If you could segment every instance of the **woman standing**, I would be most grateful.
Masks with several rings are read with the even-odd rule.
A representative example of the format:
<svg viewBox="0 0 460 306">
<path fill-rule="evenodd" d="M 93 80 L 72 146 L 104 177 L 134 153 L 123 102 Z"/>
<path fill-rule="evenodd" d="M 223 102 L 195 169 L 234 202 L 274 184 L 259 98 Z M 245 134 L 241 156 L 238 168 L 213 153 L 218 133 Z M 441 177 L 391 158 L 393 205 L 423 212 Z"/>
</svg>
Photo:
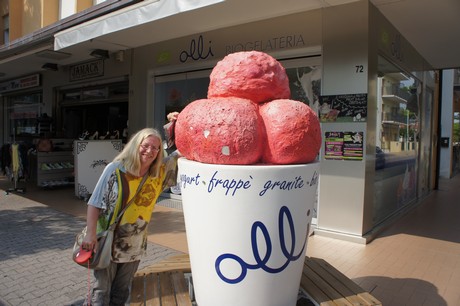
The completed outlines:
<svg viewBox="0 0 460 306">
<path fill-rule="evenodd" d="M 155 203 L 164 189 L 176 184 L 177 153 L 165 158 L 161 136 L 157 130 L 150 128 L 145 128 L 136 133 L 126 145 L 122 152 L 110 163 L 105 168 L 88 202 L 87 215 L 87 236 L 83 239 L 82 248 L 90 250 L 95 248 L 97 233 L 106 229 L 131 199 L 135 197 L 124 213 L 114 233 L 112 260 L 108 268 L 101 270 L 93 270 L 96 281 L 92 292 L 91 301 L 85 303 L 93 305 L 124 305 L 128 301 L 131 283 L 141 258 L 145 253 L 147 245 L 147 229 Z M 145 175 L 145 182 L 137 194 L 136 192 Z M 177 115 L 168 116 L 169 121 L 175 120 Z"/>
</svg>

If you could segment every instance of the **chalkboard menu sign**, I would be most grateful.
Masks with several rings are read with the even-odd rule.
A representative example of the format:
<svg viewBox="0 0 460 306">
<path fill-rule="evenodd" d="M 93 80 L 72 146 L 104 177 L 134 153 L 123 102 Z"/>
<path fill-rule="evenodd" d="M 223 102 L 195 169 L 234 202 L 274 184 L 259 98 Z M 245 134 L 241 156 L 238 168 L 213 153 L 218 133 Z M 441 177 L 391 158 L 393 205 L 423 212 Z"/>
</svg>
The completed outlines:
<svg viewBox="0 0 460 306">
<path fill-rule="evenodd" d="M 367 113 L 367 94 L 348 94 L 344 95 L 336 95 L 320 96 L 320 118 L 321 122 L 361 122 L 366 121 Z"/>
</svg>

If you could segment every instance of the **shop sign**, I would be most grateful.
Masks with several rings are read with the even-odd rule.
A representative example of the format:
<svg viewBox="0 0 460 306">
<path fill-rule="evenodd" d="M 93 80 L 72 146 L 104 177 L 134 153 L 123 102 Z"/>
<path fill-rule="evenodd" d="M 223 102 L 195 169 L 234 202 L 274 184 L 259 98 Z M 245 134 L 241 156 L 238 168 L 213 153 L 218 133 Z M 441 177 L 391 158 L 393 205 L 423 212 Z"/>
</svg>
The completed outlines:
<svg viewBox="0 0 460 306">
<path fill-rule="evenodd" d="M 407 50 L 407 42 L 404 38 L 400 33 L 391 33 L 384 29 L 381 34 L 381 45 L 384 51 L 391 56 L 391 58 L 399 62 L 403 63 L 406 61 L 405 54 Z"/>
<path fill-rule="evenodd" d="M 70 66 L 70 72 L 69 79 L 70 81 L 74 81 L 97 77 L 105 75 L 104 74 L 104 62 L 101 58 L 101 60 L 97 60 L 80 64 Z"/>
<path fill-rule="evenodd" d="M 27 112 L 14 112 L 10 113 L 10 119 L 33 119 L 37 118 L 37 112 L 35 111 L 31 111 Z"/>
<path fill-rule="evenodd" d="M 246 51 L 252 51 L 252 50 L 264 52 L 272 52 L 276 50 L 288 49 L 305 47 L 306 43 L 302 35 L 300 34 L 288 34 L 290 35 L 285 35 L 273 37 L 238 42 L 225 46 L 226 54 L 237 52 Z"/>
<path fill-rule="evenodd" d="M 179 56 L 180 62 L 184 63 L 189 59 L 194 61 L 203 60 L 207 59 L 209 57 L 213 57 L 214 55 L 212 50 L 211 41 L 206 44 L 203 39 L 202 35 L 198 36 L 198 40 L 192 39 L 189 44 L 188 49 L 182 51 Z"/>
<path fill-rule="evenodd" d="M 36 74 L 32 75 L 16 79 L 0 83 L 0 93 L 10 92 L 11 91 L 24 89 L 39 86 L 40 84 L 40 76 L 39 74 Z"/>
</svg>

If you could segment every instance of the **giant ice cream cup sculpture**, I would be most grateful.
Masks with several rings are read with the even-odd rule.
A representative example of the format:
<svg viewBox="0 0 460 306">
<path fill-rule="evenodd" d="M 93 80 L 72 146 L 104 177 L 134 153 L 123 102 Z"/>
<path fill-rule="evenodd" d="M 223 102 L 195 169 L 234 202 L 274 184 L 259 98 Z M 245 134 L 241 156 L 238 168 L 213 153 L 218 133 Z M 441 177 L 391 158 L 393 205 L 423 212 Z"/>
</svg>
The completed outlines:
<svg viewBox="0 0 460 306">
<path fill-rule="evenodd" d="M 179 160 L 179 172 L 186 229 L 196 300 L 199 306 L 234 305 L 250 306 L 263 305 L 295 305 L 297 298 L 318 182 L 319 164 L 315 160 L 321 145 L 321 132 L 318 117 L 305 103 L 291 100 L 288 78 L 282 64 L 263 52 L 251 51 L 234 53 L 227 56 L 216 65 L 211 73 L 207 99 L 193 101 L 179 114 L 176 124 L 176 143 L 178 150 L 186 157 Z"/>
</svg>

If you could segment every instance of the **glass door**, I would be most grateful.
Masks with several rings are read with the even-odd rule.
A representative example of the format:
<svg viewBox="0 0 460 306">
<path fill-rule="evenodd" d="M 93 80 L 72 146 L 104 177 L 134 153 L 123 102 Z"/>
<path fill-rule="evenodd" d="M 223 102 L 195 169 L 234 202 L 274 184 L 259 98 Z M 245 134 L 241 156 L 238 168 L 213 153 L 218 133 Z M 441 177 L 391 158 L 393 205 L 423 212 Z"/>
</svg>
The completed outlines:
<svg viewBox="0 0 460 306">
<path fill-rule="evenodd" d="M 322 74 L 321 59 L 320 55 L 315 57 L 311 57 L 292 60 L 284 60 L 280 63 L 285 67 L 289 80 L 291 95 L 291 99 L 303 102 L 308 105 L 319 115 L 319 98 L 321 94 L 321 82 Z"/>
</svg>

